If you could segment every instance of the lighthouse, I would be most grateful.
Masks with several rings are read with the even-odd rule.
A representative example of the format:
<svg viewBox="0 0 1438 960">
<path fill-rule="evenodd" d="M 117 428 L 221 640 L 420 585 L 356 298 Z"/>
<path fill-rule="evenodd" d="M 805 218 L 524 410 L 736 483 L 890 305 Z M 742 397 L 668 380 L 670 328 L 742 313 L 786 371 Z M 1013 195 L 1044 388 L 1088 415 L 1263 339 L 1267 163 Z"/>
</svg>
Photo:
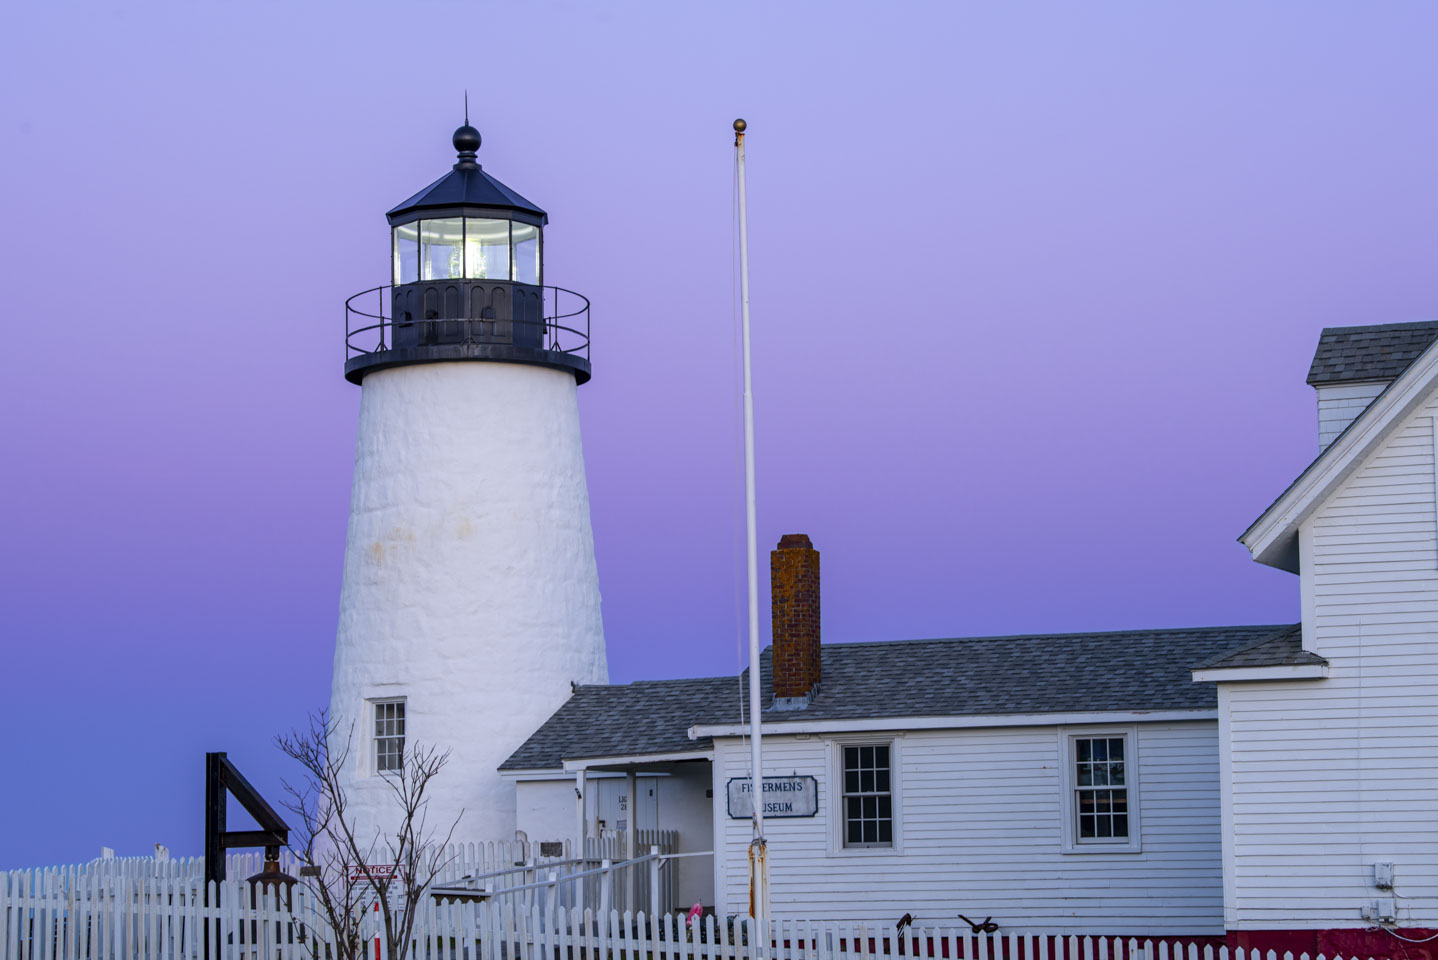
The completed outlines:
<svg viewBox="0 0 1438 960">
<path fill-rule="evenodd" d="M 477 160 L 482 137 L 467 121 L 452 136 L 458 157 L 451 171 L 388 212 L 392 282 L 348 299 L 344 377 L 361 388 L 351 508 L 347 532 L 330 710 L 336 737 L 349 740 L 343 779 L 356 825 L 365 834 L 392 831 L 397 813 L 390 783 L 414 744 L 451 750 L 449 764 L 430 786 L 427 822 L 443 832 L 462 813 L 455 839 L 484 840 L 511 838 L 515 827 L 514 787 L 497 774 L 498 765 L 570 696 L 572 684 L 607 683 L 607 668 L 576 392 L 590 377 L 588 300 L 545 282 L 545 212 L 485 171 Z"/>
</svg>

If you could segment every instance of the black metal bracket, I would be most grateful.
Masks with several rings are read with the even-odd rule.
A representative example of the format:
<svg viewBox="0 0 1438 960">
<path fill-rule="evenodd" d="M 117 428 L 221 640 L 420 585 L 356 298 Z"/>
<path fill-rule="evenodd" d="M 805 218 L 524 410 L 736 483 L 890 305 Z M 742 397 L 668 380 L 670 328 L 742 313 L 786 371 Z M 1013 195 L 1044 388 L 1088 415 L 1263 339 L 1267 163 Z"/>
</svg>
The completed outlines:
<svg viewBox="0 0 1438 960">
<path fill-rule="evenodd" d="M 208 883 L 226 880 L 225 851 L 230 848 L 265 847 L 265 861 L 278 865 L 279 849 L 288 843 L 288 826 L 232 763 L 224 752 L 208 752 L 206 757 L 205 804 L 205 878 Z M 234 797 L 259 825 L 260 830 L 226 831 L 227 795 Z"/>
</svg>

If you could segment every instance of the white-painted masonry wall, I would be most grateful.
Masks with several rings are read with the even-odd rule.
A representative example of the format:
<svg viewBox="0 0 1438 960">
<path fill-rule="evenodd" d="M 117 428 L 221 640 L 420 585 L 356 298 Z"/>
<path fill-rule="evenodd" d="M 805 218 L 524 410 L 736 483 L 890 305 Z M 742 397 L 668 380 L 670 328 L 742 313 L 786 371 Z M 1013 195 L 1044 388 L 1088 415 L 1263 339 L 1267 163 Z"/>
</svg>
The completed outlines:
<svg viewBox="0 0 1438 960">
<path fill-rule="evenodd" d="M 1316 387 L 1318 412 L 1319 450 L 1324 450 L 1386 387 L 1389 381 L 1376 381 L 1372 382 L 1344 383 Z"/>
<path fill-rule="evenodd" d="M 502 778 L 496 768 L 570 696 L 572 681 L 589 684 L 608 681 L 574 377 L 569 373 L 521 364 L 472 362 L 413 365 L 369 373 L 363 382 L 330 711 L 345 733 L 355 730 L 345 777 L 357 819 L 366 829 L 393 829 L 391 788 L 374 771 L 372 699 L 405 697 L 407 741 L 454 749 L 448 766 L 432 785 L 427 822 L 443 830 L 464 810 L 456 838 L 511 838 L 516 814 L 513 781 Z"/>
<path fill-rule="evenodd" d="M 766 818 L 774 916 L 781 918 L 864 920 L 891 925 L 907 912 L 923 923 L 952 921 L 958 912 L 978 920 L 991 915 L 1005 930 L 1146 935 L 1174 934 L 1217 935 L 1223 932 L 1217 725 L 1212 721 L 1130 724 L 1138 739 L 1142 851 L 1064 853 L 1061 728 L 1055 726 L 913 731 L 857 737 L 765 735 L 765 762 L 769 775 L 812 775 L 819 781 L 819 815 L 811 819 Z M 886 740 L 893 736 L 898 782 L 897 850 L 845 850 L 839 842 L 832 801 L 837 743 Z M 747 776 L 747 754 L 740 738 L 723 738 L 715 742 L 714 783 L 720 913 L 743 912 L 747 903 L 747 850 L 752 826 L 726 817 L 725 790 L 728 778 Z M 1098 728 L 1066 727 L 1068 733 Z"/>
<path fill-rule="evenodd" d="M 1220 685 L 1220 709 L 1229 732 L 1229 753 L 1224 764 L 1231 788 L 1226 909 L 1229 926 L 1239 929 L 1362 927 L 1361 908 L 1375 897 L 1391 895 L 1373 887 L 1373 863 L 1394 862 L 1400 922 L 1406 926 L 1438 926 L 1438 619 L 1438 506 L 1435 502 L 1434 418 L 1438 410 L 1430 395 L 1300 528 L 1305 647 L 1330 660 L 1328 679 Z"/>
</svg>

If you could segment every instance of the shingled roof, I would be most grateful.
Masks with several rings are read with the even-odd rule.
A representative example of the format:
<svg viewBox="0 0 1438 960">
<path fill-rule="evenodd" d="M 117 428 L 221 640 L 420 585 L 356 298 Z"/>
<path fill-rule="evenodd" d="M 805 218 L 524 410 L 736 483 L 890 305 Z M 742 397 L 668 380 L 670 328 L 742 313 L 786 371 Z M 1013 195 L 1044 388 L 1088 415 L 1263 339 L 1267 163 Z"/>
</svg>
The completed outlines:
<svg viewBox="0 0 1438 960">
<path fill-rule="evenodd" d="M 1047 635 L 1030 635 L 823 645 L 821 690 L 804 710 L 765 711 L 765 724 L 780 732 L 786 723 L 822 720 L 1088 712 L 1118 712 L 1215 708 L 1216 688 L 1192 682 L 1193 666 L 1252 647 L 1291 626 L 1264 625 Z M 573 759 L 651 755 L 709 749 L 710 740 L 689 741 L 686 731 L 695 724 L 743 723 L 743 678 L 728 677 L 645 682 L 607 686 L 583 686 L 500 767 L 507 770 L 554 769 Z M 761 684 L 770 691 L 770 649 L 761 654 Z"/>
<path fill-rule="evenodd" d="M 1194 669 L 1225 669 L 1301 665 L 1326 665 L 1328 660 L 1303 649 L 1301 624 L 1294 624 L 1254 644 L 1198 664 Z"/>
<path fill-rule="evenodd" d="M 708 749 L 710 740 L 690 741 L 686 732 L 695 723 L 721 712 L 726 701 L 735 709 L 742 694 L 736 677 L 643 681 L 622 685 L 579 685 L 570 699 L 500 766 L 500 770 L 561 768 L 564 760 L 608 756 L 652 755 Z"/>
<path fill-rule="evenodd" d="M 1319 343 L 1306 381 L 1313 386 L 1342 382 L 1392 380 L 1400 374 L 1438 338 L 1438 320 L 1405 323 L 1325 328 L 1321 333 Z"/>
</svg>

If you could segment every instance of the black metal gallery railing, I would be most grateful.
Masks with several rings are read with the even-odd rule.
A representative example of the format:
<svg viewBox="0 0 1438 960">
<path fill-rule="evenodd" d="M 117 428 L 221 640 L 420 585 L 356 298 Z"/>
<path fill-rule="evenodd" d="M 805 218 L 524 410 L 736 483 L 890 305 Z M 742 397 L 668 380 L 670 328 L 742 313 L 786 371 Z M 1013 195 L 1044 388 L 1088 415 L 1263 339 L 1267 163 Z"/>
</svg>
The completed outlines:
<svg viewBox="0 0 1438 960">
<path fill-rule="evenodd" d="M 576 292 L 559 287 L 483 281 L 452 281 L 371 288 L 345 300 L 345 361 L 410 347 L 461 343 L 520 346 L 583 359 L 587 370 L 590 339 L 588 298 Z"/>
</svg>

